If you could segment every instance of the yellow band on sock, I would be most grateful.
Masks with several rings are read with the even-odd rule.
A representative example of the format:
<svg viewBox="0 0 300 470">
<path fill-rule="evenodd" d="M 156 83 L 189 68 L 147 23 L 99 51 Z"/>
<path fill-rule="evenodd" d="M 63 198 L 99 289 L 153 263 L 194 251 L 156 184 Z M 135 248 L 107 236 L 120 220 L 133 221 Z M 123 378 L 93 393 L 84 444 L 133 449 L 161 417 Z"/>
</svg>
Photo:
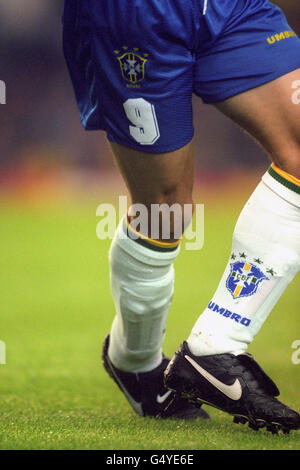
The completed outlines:
<svg viewBox="0 0 300 470">
<path fill-rule="evenodd" d="M 273 163 L 272 162 L 271 168 L 283 178 L 292 183 L 300 187 L 300 180 L 292 175 L 279 168 Z"/>
<path fill-rule="evenodd" d="M 129 221 L 128 220 L 128 214 L 126 214 L 126 221 L 127 229 L 132 233 L 139 238 L 152 245 L 163 248 L 176 248 L 180 243 L 183 237 L 183 236 L 178 240 L 174 242 L 163 242 L 158 240 L 152 239 L 138 232 L 131 226 Z"/>
</svg>

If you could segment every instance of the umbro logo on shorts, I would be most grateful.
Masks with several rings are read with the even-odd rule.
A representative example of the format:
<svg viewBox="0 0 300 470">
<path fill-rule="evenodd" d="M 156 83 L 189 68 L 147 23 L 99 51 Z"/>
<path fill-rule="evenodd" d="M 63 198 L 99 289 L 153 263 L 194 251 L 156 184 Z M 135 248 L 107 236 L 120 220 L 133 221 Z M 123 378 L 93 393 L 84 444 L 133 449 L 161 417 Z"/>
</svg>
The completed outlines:
<svg viewBox="0 0 300 470">
<path fill-rule="evenodd" d="M 282 32 L 271 36 L 267 38 L 267 40 L 269 44 L 273 44 L 280 41 L 284 39 L 287 39 L 293 37 L 297 37 L 297 35 L 294 31 L 290 30 Z"/>
</svg>

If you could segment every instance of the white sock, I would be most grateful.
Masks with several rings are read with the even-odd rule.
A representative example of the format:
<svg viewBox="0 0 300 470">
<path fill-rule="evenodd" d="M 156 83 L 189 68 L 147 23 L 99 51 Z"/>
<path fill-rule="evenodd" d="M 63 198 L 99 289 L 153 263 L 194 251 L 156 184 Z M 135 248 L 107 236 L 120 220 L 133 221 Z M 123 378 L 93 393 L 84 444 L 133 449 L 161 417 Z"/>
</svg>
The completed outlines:
<svg viewBox="0 0 300 470">
<path fill-rule="evenodd" d="M 300 181 L 272 165 L 246 204 L 239 218 L 234 231 L 231 256 L 228 263 L 218 288 L 208 306 L 197 321 L 188 339 L 188 344 L 193 354 L 198 355 L 219 354 L 229 352 L 237 354 L 245 351 L 260 329 L 279 298 L 300 268 Z"/>
<path fill-rule="evenodd" d="M 179 244 L 153 244 L 153 240 L 139 238 L 135 241 L 128 236 L 128 228 L 125 216 L 120 223 L 110 249 L 111 288 L 116 310 L 116 314 L 110 334 L 109 357 L 113 364 L 119 369 L 129 372 L 147 372 L 158 366 L 162 360 L 162 347 L 168 310 L 172 299 L 174 287 L 174 271 L 173 264 L 179 252 Z M 161 247 L 156 245 L 165 245 L 165 248 Z"/>
</svg>

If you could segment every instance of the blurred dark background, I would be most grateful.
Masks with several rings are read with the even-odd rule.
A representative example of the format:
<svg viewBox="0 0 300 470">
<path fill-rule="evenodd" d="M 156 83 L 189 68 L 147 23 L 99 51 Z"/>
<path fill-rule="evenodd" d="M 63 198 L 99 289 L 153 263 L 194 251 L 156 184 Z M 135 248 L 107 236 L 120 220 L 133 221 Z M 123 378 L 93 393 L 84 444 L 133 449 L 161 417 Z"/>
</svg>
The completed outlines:
<svg viewBox="0 0 300 470">
<path fill-rule="evenodd" d="M 79 123 L 77 110 L 61 49 L 61 13 L 63 4 L 63 0 L 0 0 L 0 79 L 5 81 L 7 88 L 7 105 L 0 105 L 0 133 L 1 137 L 0 160 L 1 184 L 5 184 L 5 179 L 14 172 L 24 169 L 31 170 L 35 169 L 64 168 L 109 171 L 113 165 L 104 134 L 100 132 L 85 132 Z M 203 105 L 199 99 L 195 99 L 195 122 L 198 170 L 209 171 L 215 169 L 217 164 L 220 171 L 243 168 L 263 168 L 267 166 L 267 160 L 262 151 L 239 129 L 212 107 Z M 279 0 L 275 2 L 284 10 L 293 29 L 300 34 L 300 7 L 299 0 Z"/>
</svg>

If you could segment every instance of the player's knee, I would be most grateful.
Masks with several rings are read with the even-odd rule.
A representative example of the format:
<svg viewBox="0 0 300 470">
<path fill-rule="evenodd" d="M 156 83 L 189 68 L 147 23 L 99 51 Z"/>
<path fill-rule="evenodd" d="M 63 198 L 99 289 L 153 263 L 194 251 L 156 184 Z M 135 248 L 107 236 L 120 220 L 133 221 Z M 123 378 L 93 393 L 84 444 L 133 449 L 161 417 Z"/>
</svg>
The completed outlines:
<svg viewBox="0 0 300 470">
<path fill-rule="evenodd" d="M 169 207 L 169 208 L 174 207 L 178 207 L 183 214 L 185 207 L 189 206 L 193 207 L 193 202 L 192 189 L 188 188 L 181 183 L 179 184 L 175 184 L 172 186 L 168 186 L 162 189 L 159 195 L 152 201 L 152 205 L 154 204 L 165 205 Z"/>
<path fill-rule="evenodd" d="M 152 186 L 142 187 L 137 190 L 135 187 L 135 191 L 131 191 L 132 200 L 136 203 L 140 203 L 144 204 L 151 209 L 151 205 L 156 204 L 166 204 L 170 206 L 176 204 L 180 204 L 182 207 L 186 204 L 192 204 L 192 198 L 193 180 L 189 183 L 183 180 L 178 181 L 176 177 L 175 181 L 162 182 L 158 183 L 154 182 Z"/>
<path fill-rule="evenodd" d="M 149 224 L 152 234 L 151 238 L 153 238 L 153 234 L 161 240 L 176 240 L 180 238 L 190 223 L 193 213 L 194 206 L 192 196 L 189 194 L 181 194 L 179 195 L 175 192 L 166 192 L 156 199 L 153 199 L 152 203 L 148 206 Z"/>
<path fill-rule="evenodd" d="M 192 218 L 194 207 L 192 195 L 192 190 L 181 183 L 176 184 L 167 185 L 153 191 L 152 194 L 144 194 L 139 200 L 135 200 L 129 212 L 130 219 L 135 218 L 136 212 L 140 218 L 140 209 L 144 209 L 147 217 L 148 235 L 151 238 L 158 238 L 161 240 L 175 240 L 181 237 L 183 233 L 189 224 Z"/>
</svg>

